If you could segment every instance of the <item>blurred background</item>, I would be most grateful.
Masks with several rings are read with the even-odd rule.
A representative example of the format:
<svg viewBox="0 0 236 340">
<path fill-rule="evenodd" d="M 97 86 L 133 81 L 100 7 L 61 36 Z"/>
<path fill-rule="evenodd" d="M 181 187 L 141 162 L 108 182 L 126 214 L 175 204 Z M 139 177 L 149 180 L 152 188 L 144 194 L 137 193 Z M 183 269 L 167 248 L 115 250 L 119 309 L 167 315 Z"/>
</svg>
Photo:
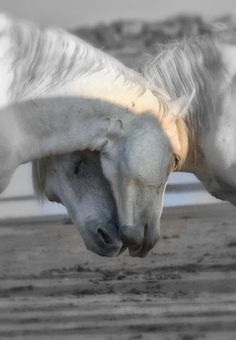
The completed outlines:
<svg viewBox="0 0 236 340">
<path fill-rule="evenodd" d="M 146 21 L 156 21 L 165 19 L 169 17 L 181 14 L 198 14 L 208 18 L 213 18 L 227 14 L 236 14 L 236 6 L 234 0 L 200 0 L 196 1 L 190 0 L 180 0 L 176 1 L 170 0 L 121 0 L 117 1 L 113 0 L 45 0 L 38 1 L 26 0 L 0 0 L 0 8 L 3 10 L 18 16 L 32 20 L 43 24 L 56 25 L 71 29 L 81 25 L 93 25 L 102 22 L 111 22 L 120 19 L 140 19 Z"/>
<path fill-rule="evenodd" d="M 212 0 L 200 0 L 196 1 L 182 0 L 175 1 L 167 0 L 121 0 L 117 1 L 109 0 L 59 0 L 43 0 L 39 1 L 25 0 L 0 0 L 0 10 L 14 16 L 29 20 L 45 25 L 63 27 L 88 40 L 93 44 L 108 51 L 116 56 L 131 67 L 137 67 L 141 53 L 145 51 L 153 51 L 156 43 L 168 41 L 172 39 L 180 38 L 185 35 L 201 34 L 212 30 L 212 23 L 222 27 L 227 26 L 235 27 L 234 17 L 236 16 L 236 7 L 235 0 L 216 1 Z M 65 209 L 60 205 L 47 202 L 39 204 L 33 192 L 31 177 L 31 165 L 27 164 L 18 168 L 8 188 L 0 197 L 0 219 L 31 216 L 66 214 Z M 165 197 L 165 206 L 170 206 L 211 203 L 218 202 L 214 198 L 207 194 L 192 174 L 178 174 L 171 176 Z"/>
</svg>

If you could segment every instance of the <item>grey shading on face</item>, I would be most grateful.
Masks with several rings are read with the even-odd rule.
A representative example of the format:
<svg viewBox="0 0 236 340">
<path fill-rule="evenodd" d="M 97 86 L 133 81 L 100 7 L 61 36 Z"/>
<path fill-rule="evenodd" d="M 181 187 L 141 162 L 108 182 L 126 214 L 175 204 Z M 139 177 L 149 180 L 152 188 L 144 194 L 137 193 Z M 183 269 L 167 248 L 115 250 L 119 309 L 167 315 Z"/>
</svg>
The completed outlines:
<svg viewBox="0 0 236 340">
<path fill-rule="evenodd" d="M 49 200 L 61 203 L 65 206 L 73 222 L 77 227 L 87 248 L 94 253 L 104 256 L 117 256 L 124 250 L 122 242 L 120 238 L 117 223 L 116 205 L 109 184 L 103 174 L 100 162 L 99 152 L 84 151 L 54 156 L 40 162 L 41 169 L 44 173 L 44 193 Z"/>
</svg>

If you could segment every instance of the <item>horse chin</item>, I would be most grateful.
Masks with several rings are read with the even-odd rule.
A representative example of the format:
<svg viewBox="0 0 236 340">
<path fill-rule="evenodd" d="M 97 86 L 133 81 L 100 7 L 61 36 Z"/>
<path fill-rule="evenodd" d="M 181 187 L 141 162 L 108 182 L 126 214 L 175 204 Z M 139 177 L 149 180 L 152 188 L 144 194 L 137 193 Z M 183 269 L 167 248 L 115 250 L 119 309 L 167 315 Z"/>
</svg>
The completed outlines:
<svg viewBox="0 0 236 340">
<path fill-rule="evenodd" d="M 131 257 L 138 257 L 142 258 L 146 257 L 149 252 L 151 249 L 151 248 L 146 246 L 145 243 L 145 241 L 144 241 L 138 246 L 133 246 L 129 247 L 129 253 Z"/>
<path fill-rule="evenodd" d="M 159 221 L 158 224 L 154 223 L 148 224 L 145 225 L 144 229 L 144 233 L 142 238 L 141 241 L 135 242 L 133 237 L 132 242 L 126 243 L 128 246 L 130 256 L 143 258 L 147 256 L 147 255 L 155 245 L 158 241 L 160 237 L 159 225 Z M 137 228 L 131 227 L 131 232 L 129 236 L 131 236 L 133 231 Z M 140 238 L 136 239 L 139 240 Z"/>
<path fill-rule="evenodd" d="M 144 257 L 148 254 L 147 253 L 143 253 L 143 241 L 140 245 L 136 246 L 131 246 L 127 249 L 129 249 L 129 253 L 131 257 Z"/>
</svg>

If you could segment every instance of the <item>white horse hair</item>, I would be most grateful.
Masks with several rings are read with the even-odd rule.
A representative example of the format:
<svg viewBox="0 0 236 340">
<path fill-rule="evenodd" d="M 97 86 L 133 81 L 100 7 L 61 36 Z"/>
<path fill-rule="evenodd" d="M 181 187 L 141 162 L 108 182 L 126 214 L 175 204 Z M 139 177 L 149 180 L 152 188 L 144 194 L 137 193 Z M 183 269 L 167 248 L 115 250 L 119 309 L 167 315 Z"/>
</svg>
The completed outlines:
<svg viewBox="0 0 236 340">
<path fill-rule="evenodd" d="M 7 104 L 12 101 L 16 101 L 46 95 L 50 92 L 55 94 L 58 89 L 69 83 L 92 75 L 103 71 L 113 77 L 114 80 L 119 77 L 127 85 L 132 87 L 141 94 L 146 88 L 147 82 L 136 73 L 126 68 L 117 60 L 97 49 L 92 47 L 84 41 L 58 28 L 41 28 L 33 24 L 25 23 L 21 21 L 11 20 L 3 14 L 0 18 L 1 23 L 1 54 L 4 55 L 4 64 L 8 58 L 7 66 L 7 70 L 2 70 L 3 74 L 10 79 L 5 83 L 10 85 L 2 95 L 1 105 Z M 11 78 L 8 77 L 11 71 Z"/>
<path fill-rule="evenodd" d="M 112 189 L 112 194 L 106 185 L 104 200 L 106 205 L 100 212 L 93 200 L 81 204 L 80 197 L 76 197 L 76 190 L 71 190 L 64 166 L 62 172 L 67 180 L 65 192 L 61 191 L 62 200 L 70 213 L 74 222 L 79 224 L 80 230 L 88 248 L 102 255 L 116 256 L 122 249 L 122 242 L 129 247 L 133 256 L 144 256 L 153 247 L 159 236 L 159 223 L 162 207 L 162 199 L 167 176 L 178 160 L 183 161 L 183 149 L 177 137 L 173 135 L 175 123 L 171 116 L 180 117 L 178 105 L 169 102 L 169 96 L 163 91 L 147 82 L 141 75 L 129 69 L 113 58 L 66 32 L 56 29 L 42 29 L 34 25 L 17 21 L 2 15 L 0 19 L 0 78 L 1 84 L 0 107 L 1 139 L 0 158 L 1 162 L 0 175 L 0 191 L 5 189 L 17 165 L 52 155 L 88 149 L 100 152 L 102 169 Z M 159 161 L 160 154 L 167 155 L 164 162 Z M 113 195 L 115 200 L 109 206 L 107 202 Z M 153 149 L 159 148 L 159 154 L 153 154 Z M 138 236 L 132 231 L 137 226 Z M 41 167 L 37 162 L 33 169 Z"/>
</svg>

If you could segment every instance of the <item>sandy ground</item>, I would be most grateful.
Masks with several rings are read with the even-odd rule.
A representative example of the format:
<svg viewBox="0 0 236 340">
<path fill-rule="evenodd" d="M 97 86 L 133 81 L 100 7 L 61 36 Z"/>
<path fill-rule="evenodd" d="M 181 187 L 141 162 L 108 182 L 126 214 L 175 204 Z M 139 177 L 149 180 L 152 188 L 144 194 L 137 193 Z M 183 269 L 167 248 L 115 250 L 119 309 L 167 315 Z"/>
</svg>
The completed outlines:
<svg viewBox="0 0 236 340">
<path fill-rule="evenodd" d="M 236 231 L 235 227 L 236 209 L 226 204 L 221 205 L 165 209 L 162 220 L 162 239 L 152 252 L 144 259 L 134 259 L 125 254 L 117 258 L 102 258 L 87 251 L 73 225 L 67 223 L 63 220 L 6 221 L 0 224 L 0 339 L 70 339 L 118 339 L 180 339 L 184 340 L 201 339 L 236 339 Z"/>
</svg>

